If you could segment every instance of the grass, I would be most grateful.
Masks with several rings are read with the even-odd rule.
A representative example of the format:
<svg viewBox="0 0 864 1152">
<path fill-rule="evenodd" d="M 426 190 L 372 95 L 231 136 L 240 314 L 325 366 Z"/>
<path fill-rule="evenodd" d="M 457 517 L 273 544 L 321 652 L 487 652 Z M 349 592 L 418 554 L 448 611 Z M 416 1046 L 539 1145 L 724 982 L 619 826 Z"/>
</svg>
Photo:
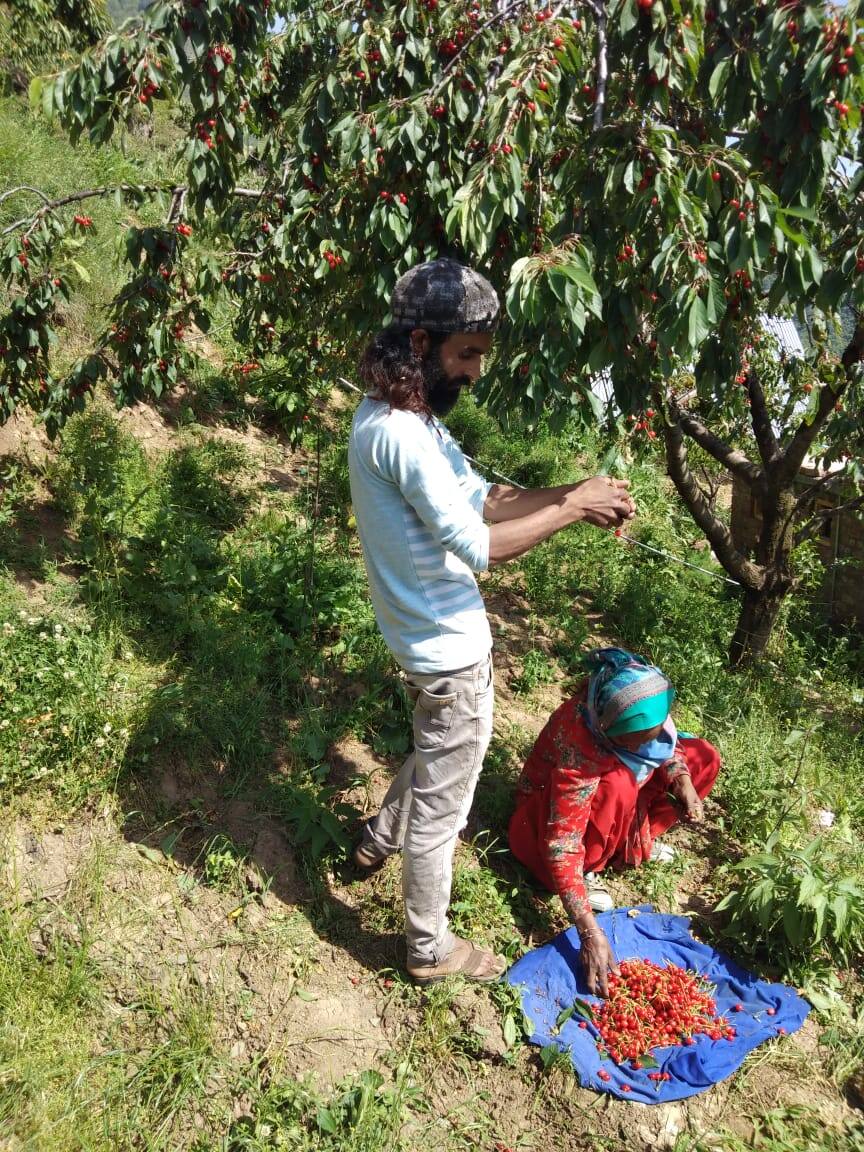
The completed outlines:
<svg viewBox="0 0 864 1152">
<path fill-rule="evenodd" d="M 290 1148 L 302 1152 L 376 1152 L 384 1145 L 398 1152 L 406 1146 L 400 1137 L 409 1107 L 420 1102 L 421 1093 L 406 1065 L 400 1064 L 389 1077 L 371 1069 L 344 1083 L 328 1098 L 323 1098 L 305 1083 L 279 1079 L 269 1084 L 256 1096 L 252 1115 L 242 1118 L 233 1125 L 224 1147 L 232 1152 L 267 1152 L 272 1149 Z"/>
<path fill-rule="evenodd" d="M 673 1152 L 796 1152 L 859 1152 L 864 1146 L 864 1126 L 854 1125 L 842 1131 L 826 1130 L 824 1124 L 811 1110 L 802 1107 L 795 1109 L 772 1109 L 757 1120 L 754 1133 L 746 1139 L 728 1133 L 706 1138 L 688 1134 L 680 1136 L 676 1141 Z"/>
</svg>

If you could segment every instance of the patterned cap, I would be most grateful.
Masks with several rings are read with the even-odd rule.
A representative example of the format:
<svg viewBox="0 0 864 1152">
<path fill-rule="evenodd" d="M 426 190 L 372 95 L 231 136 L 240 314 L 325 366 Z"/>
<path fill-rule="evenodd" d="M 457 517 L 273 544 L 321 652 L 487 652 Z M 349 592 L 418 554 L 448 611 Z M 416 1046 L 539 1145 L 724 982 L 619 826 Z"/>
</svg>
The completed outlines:
<svg viewBox="0 0 864 1152">
<path fill-rule="evenodd" d="M 482 275 L 450 258 L 440 258 L 416 266 L 400 277 L 394 288 L 390 303 L 393 326 L 402 329 L 424 328 L 434 332 L 485 332 L 495 329 L 499 312 L 499 301 L 494 288 Z"/>
</svg>

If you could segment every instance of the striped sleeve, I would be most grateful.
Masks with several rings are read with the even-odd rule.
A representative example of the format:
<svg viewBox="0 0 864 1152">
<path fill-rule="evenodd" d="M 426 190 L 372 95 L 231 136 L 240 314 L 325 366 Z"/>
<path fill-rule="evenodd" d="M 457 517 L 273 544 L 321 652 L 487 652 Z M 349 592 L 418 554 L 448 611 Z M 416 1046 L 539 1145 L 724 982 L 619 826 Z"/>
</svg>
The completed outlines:
<svg viewBox="0 0 864 1152">
<path fill-rule="evenodd" d="M 486 500 L 492 484 L 474 470 L 461 448 L 443 425 L 436 421 L 435 426 L 441 436 L 444 450 L 462 489 L 475 511 L 482 517 Z"/>
<path fill-rule="evenodd" d="M 442 548 L 454 555 L 474 572 L 485 571 L 489 562 L 489 530 L 475 506 L 477 495 L 469 495 L 453 468 L 448 455 L 441 452 L 433 439 L 438 432 L 410 413 L 394 412 L 395 420 L 388 421 L 387 430 L 375 447 L 381 474 L 397 485 L 403 497 L 414 511 L 419 523 L 408 527 L 412 533 L 411 548 L 416 563 L 421 562 L 424 548 L 428 549 L 430 563 L 436 548 Z"/>
</svg>

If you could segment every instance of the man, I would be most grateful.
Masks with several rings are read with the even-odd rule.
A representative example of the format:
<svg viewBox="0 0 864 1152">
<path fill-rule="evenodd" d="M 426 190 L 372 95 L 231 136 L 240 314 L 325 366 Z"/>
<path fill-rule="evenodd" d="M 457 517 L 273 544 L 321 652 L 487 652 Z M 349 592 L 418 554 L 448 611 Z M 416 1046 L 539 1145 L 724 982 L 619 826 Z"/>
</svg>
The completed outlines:
<svg viewBox="0 0 864 1152">
<path fill-rule="evenodd" d="M 391 300 L 392 323 L 366 349 L 359 370 L 368 392 L 355 413 L 349 444 L 349 469 L 353 505 L 377 620 L 387 644 L 404 673 L 413 711 L 414 746 L 354 854 L 355 866 L 368 872 L 393 853 L 403 851 L 403 884 L 409 973 L 416 983 L 428 985 L 456 972 L 476 981 L 496 980 L 505 968 L 504 958 L 452 935 L 447 919 L 457 834 L 465 825 L 492 728 L 493 694 L 490 630 L 474 573 L 518 556 L 566 526 L 581 521 L 613 529 L 635 514 L 627 483 L 602 477 L 549 489 L 525 490 L 486 482 L 474 472 L 440 420 L 480 375 L 498 317 L 499 303 L 493 287 L 478 273 L 447 258 L 415 266 L 396 283 Z"/>
</svg>

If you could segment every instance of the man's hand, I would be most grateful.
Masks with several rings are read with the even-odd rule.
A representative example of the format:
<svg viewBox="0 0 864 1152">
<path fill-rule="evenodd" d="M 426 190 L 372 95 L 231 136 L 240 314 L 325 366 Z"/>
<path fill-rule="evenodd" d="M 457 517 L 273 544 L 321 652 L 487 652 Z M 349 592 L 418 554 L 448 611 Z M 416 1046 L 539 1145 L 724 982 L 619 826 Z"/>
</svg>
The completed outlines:
<svg viewBox="0 0 864 1152">
<path fill-rule="evenodd" d="M 581 965 L 587 988 L 590 993 L 606 998 L 609 994 L 608 985 L 608 974 L 611 970 L 617 975 L 619 970 L 613 951 L 606 936 L 599 927 L 591 930 L 581 942 L 580 951 Z"/>
<path fill-rule="evenodd" d="M 691 823 L 700 823 L 704 821 L 704 810 L 703 803 L 696 790 L 689 775 L 681 774 L 672 783 L 673 794 L 682 805 L 684 819 Z"/>
<path fill-rule="evenodd" d="M 567 498 L 567 503 L 577 511 L 576 519 L 604 528 L 614 528 L 633 518 L 636 512 L 634 501 L 629 493 L 629 481 L 602 476 L 595 476 L 574 486 Z"/>
</svg>

